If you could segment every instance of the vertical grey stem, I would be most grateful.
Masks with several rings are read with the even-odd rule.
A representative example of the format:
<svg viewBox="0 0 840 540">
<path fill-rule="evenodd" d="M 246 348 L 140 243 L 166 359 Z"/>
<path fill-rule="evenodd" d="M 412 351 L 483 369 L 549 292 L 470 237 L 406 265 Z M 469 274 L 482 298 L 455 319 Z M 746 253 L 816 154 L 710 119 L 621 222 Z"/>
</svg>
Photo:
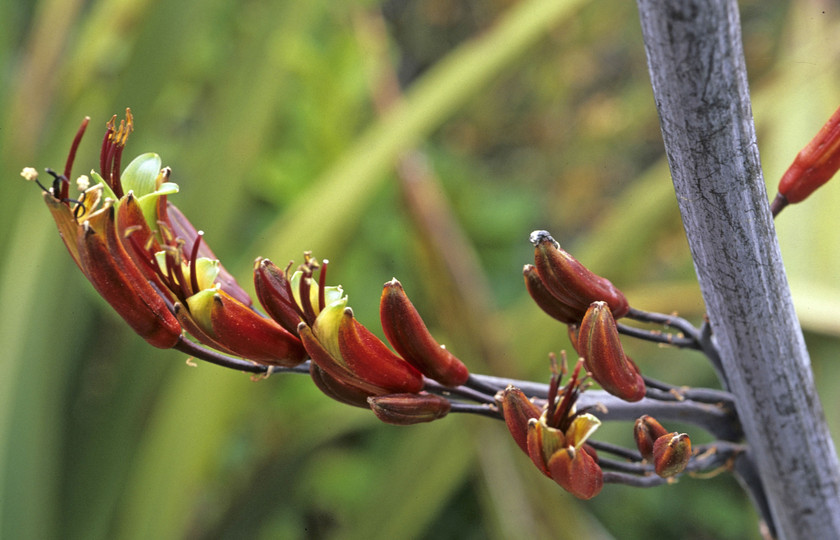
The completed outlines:
<svg viewBox="0 0 840 540">
<path fill-rule="evenodd" d="M 764 488 L 778 535 L 783 538 L 840 538 L 840 475 L 837 456 L 815 388 L 803 336 L 794 311 L 769 208 L 758 155 L 742 49 L 737 1 L 733 0 L 638 0 L 649 69 L 666 149 L 679 206 L 699 281 L 726 375 Z"/>
</svg>

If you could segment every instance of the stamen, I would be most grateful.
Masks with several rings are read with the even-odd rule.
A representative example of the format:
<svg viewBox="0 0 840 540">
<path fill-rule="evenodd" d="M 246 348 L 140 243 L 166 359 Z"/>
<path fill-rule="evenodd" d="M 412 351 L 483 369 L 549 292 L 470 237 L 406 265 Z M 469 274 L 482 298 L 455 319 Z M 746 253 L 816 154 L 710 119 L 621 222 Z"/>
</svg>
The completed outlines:
<svg viewBox="0 0 840 540">
<path fill-rule="evenodd" d="M 204 234 L 204 231 L 198 231 L 196 239 L 192 247 L 190 255 L 190 283 L 193 294 L 199 293 L 198 278 L 197 280 L 196 260 L 198 256 L 199 245 Z"/>
<path fill-rule="evenodd" d="M 52 192 L 48 189 L 40 182 L 38 178 L 38 174 L 37 170 L 31 167 L 25 167 L 21 172 L 21 176 L 28 181 L 35 182 L 44 192 L 52 194 Z"/>
<path fill-rule="evenodd" d="M 571 419 L 568 414 L 571 410 L 580 393 L 578 381 L 578 377 L 583 361 L 579 360 L 575 367 L 574 371 L 565 388 L 562 399 L 554 413 L 553 422 L 553 426 L 565 430 L 567 423 L 570 423 Z"/>
<path fill-rule="evenodd" d="M 100 154 L 100 172 L 105 177 L 106 183 L 109 179 L 107 178 L 109 169 L 108 164 L 108 156 L 111 146 L 110 142 L 115 132 L 115 124 L 117 116 L 113 115 L 111 119 L 106 124 L 106 132 L 102 144 Z"/>
<path fill-rule="evenodd" d="M 69 184 L 67 178 L 62 175 L 58 175 L 56 172 L 47 167 L 46 172 L 52 176 L 53 180 L 51 190 L 46 189 L 38 181 L 38 185 L 42 187 L 45 191 L 51 192 L 54 197 L 64 202 L 68 200 L 66 196 L 62 198 L 60 195 L 61 193 L 70 190 L 64 188 L 64 184 Z"/>
<path fill-rule="evenodd" d="M 126 109 L 126 116 L 127 118 L 125 122 L 121 121 L 120 125 L 120 129 L 116 135 L 116 148 L 114 154 L 114 159 L 112 169 L 112 176 L 114 184 L 120 187 L 120 191 L 122 191 L 121 182 L 121 157 L 129 134 L 133 129 L 133 118 L 129 109 Z"/>
<path fill-rule="evenodd" d="M 173 256 L 175 260 L 175 275 L 178 281 L 184 302 L 191 294 L 189 288 L 189 284 L 184 274 L 183 261 L 184 257 L 183 252 L 184 241 L 180 237 L 175 239 L 176 246 L 173 250 Z"/>
<path fill-rule="evenodd" d="M 84 203 L 84 201 L 87 195 L 86 192 L 82 192 L 78 201 L 74 201 L 70 199 L 65 199 L 66 201 L 71 202 L 75 202 L 76 206 L 73 208 L 73 212 L 74 218 L 78 221 L 84 214 L 86 209 Z"/>
<path fill-rule="evenodd" d="M 329 262 L 326 258 L 322 262 L 321 269 L 319 275 L 319 280 L 318 284 L 319 288 L 318 294 L 319 312 L 325 308 L 325 299 L 326 275 L 327 267 Z"/>
<path fill-rule="evenodd" d="M 308 267 L 302 267 L 303 275 L 300 281 L 299 291 L 300 299 L 304 313 L 304 321 L 311 326 L 317 317 L 313 308 L 310 296 L 310 288 L 312 273 L 311 269 Z"/>
<path fill-rule="evenodd" d="M 294 296 L 291 284 L 291 269 L 293 265 L 293 261 L 290 261 L 285 270 L 285 286 L 288 297 L 294 299 Z M 292 305 L 298 315 L 302 320 L 306 320 L 306 317 L 301 307 L 298 303 L 293 301 Z"/>
<path fill-rule="evenodd" d="M 557 364 L 556 355 L 553 353 L 549 353 L 550 362 L 552 374 L 549 385 L 549 389 L 547 397 L 547 418 L 552 419 L 557 405 L 557 396 L 560 380 L 560 376 L 557 370 Z"/>
<path fill-rule="evenodd" d="M 85 132 L 90 120 L 90 117 L 85 117 L 82 122 L 75 136 L 65 165 L 64 174 L 64 178 L 70 178 L 72 173 L 72 168 L 80 142 Z M 64 191 L 57 197 L 60 199 L 66 198 L 69 194 L 69 186 L 64 186 Z"/>
<path fill-rule="evenodd" d="M 174 241 L 174 236 L 166 222 L 158 219 L 157 223 L 158 227 L 163 243 L 169 244 Z"/>
<path fill-rule="evenodd" d="M 20 174 L 22 177 L 28 181 L 37 181 L 38 177 L 38 173 L 36 169 L 32 167 L 24 167 Z"/>
<path fill-rule="evenodd" d="M 77 178 L 76 183 L 78 190 L 82 192 L 86 191 L 90 186 L 90 178 L 86 175 L 82 175 Z"/>
</svg>

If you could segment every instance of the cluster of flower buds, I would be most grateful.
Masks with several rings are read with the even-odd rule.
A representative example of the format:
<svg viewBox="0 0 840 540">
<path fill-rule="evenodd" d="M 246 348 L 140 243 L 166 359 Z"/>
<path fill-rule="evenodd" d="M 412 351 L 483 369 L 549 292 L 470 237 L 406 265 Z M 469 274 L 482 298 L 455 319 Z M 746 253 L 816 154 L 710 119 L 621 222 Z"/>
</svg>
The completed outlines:
<svg viewBox="0 0 840 540">
<path fill-rule="evenodd" d="M 600 420 L 590 413 L 577 410 L 576 402 L 585 385 L 586 375 L 581 376 L 582 362 L 578 362 L 570 378 L 564 387 L 560 388 L 560 381 L 565 372 L 565 364 L 559 372 L 553 359 L 552 374 L 546 406 L 543 410 L 532 402 L 520 389 L 510 386 L 500 393 L 497 399 L 510 433 L 518 445 L 531 459 L 538 469 L 576 497 L 589 500 L 600 492 L 604 482 L 596 451 L 586 441 L 601 424 Z"/>
<path fill-rule="evenodd" d="M 692 454 L 690 437 L 685 433 L 667 432 L 663 426 L 651 416 L 644 415 L 636 420 L 634 427 L 634 437 L 638 448 L 643 458 L 654 465 L 656 474 L 664 478 L 672 477 L 682 472 L 688 463 Z"/>
<path fill-rule="evenodd" d="M 397 280 L 386 283 L 381 300 L 381 318 L 385 335 L 401 356 L 397 355 L 355 319 L 341 288 L 325 285 L 327 260 L 319 263 L 308 254 L 298 271 L 290 273 L 291 263 L 284 271 L 265 259 L 257 259 L 254 271 L 255 290 L 268 317 L 254 309 L 251 298 L 222 266 L 197 230 L 166 197 L 178 192 L 178 186 L 170 181 L 171 169 L 162 167 L 159 155 L 151 153 L 140 155 L 121 171 L 121 156 L 134 122 L 130 110 L 118 127 L 114 116 L 108 124 L 101 150 L 99 171 L 80 179 L 78 197 L 70 197 L 69 186 L 76 151 L 90 119 L 85 120 L 75 136 L 63 175 L 50 172 L 54 178 L 51 188 L 41 187 L 60 234 L 73 259 L 98 292 L 137 333 L 157 348 L 172 348 L 184 343 L 183 331 L 207 348 L 266 366 L 296 367 L 311 357 L 310 372 L 318 388 L 341 402 L 371 408 L 384 422 L 407 424 L 429 421 L 446 415 L 450 408 L 449 400 L 423 392 L 426 376 L 448 387 L 463 385 L 470 375 L 463 363 L 435 341 Z M 21 174 L 37 182 L 37 172 L 28 168 Z"/>
<path fill-rule="evenodd" d="M 840 168 L 840 108 L 838 108 L 817 134 L 798 154 L 779 182 L 778 193 L 771 206 L 771 211 L 775 215 L 789 203 L 798 203 L 805 199 L 834 176 Z"/>
<path fill-rule="evenodd" d="M 586 368 L 595 380 L 607 391 L 627 401 L 638 401 L 645 396 L 645 384 L 636 365 L 625 354 L 621 345 L 615 319 L 626 315 L 630 309 L 625 296 L 608 280 L 594 274 L 567 252 L 563 250 L 547 231 L 534 231 L 529 239 L 535 247 L 535 265 L 525 265 L 523 272 L 527 290 L 540 308 L 554 318 L 569 325 L 570 338 L 576 350 L 586 361 Z"/>
<path fill-rule="evenodd" d="M 161 158 L 155 153 L 142 154 L 121 171 L 121 155 L 134 124 L 131 112 L 127 110 L 126 119 L 116 126 L 116 116 L 108 123 L 100 154 L 100 172 L 91 171 L 92 179 L 82 175 L 77 183 L 81 193 L 74 199 L 69 196 L 69 180 L 76 151 L 88 124 L 86 118 L 74 139 L 63 176 L 52 173 L 54 180 L 51 189 L 44 188 L 43 197 L 58 227 L 60 235 L 73 259 L 98 292 L 136 332 L 155 347 L 174 348 L 182 339 L 182 331 L 186 330 L 198 341 L 216 350 L 266 365 L 295 366 L 306 360 L 306 352 L 299 339 L 270 318 L 264 317 L 251 308 L 251 299 L 222 266 L 208 246 L 202 242 L 202 236 L 166 197 L 178 192 L 178 186 L 170 181 L 171 169 L 161 167 Z"/>
<path fill-rule="evenodd" d="M 629 305 L 624 295 L 610 281 L 593 273 L 563 249 L 547 231 L 539 231 L 531 232 L 530 239 L 535 248 L 535 265 L 526 265 L 523 271 L 526 286 L 533 299 L 547 314 L 564 323 L 575 324 L 579 322 L 591 304 L 596 301 L 605 301 L 610 308 L 614 317 L 621 318 L 629 312 Z"/>
<path fill-rule="evenodd" d="M 343 403 L 370 408 L 385 422 L 404 425 L 430 421 L 446 415 L 450 408 L 449 400 L 423 392 L 425 376 L 451 388 L 464 384 L 470 374 L 463 363 L 434 340 L 399 282 L 395 279 L 385 284 L 380 304 L 381 321 L 386 337 L 399 355 L 393 352 L 367 328 L 357 321 L 340 287 L 326 287 L 325 282 L 326 260 L 319 263 L 307 255 L 304 265 L 294 274 L 281 270 L 268 260 L 258 258 L 255 270 L 255 284 L 258 297 L 271 314 L 299 336 L 312 362 L 310 372 L 315 383 L 325 394 Z M 314 276 L 316 270 L 320 274 L 316 283 Z"/>
</svg>

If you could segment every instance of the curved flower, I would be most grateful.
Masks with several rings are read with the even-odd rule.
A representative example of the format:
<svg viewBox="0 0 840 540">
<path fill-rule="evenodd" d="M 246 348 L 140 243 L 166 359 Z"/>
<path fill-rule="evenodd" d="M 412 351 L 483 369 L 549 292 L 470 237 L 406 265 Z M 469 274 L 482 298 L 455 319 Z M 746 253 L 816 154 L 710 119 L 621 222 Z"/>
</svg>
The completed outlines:
<svg viewBox="0 0 840 540">
<path fill-rule="evenodd" d="M 579 353 L 585 360 L 586 367 L 594 379 L 608 392 L 629 402 L 639 401 L 645 396 L 646 386 L 638 368 L 624 352 L 614 318 L 607 303 L 599 301 L 591 304 L 582 319 L 575 344 Z"/>
<path fill-rule="evenodd" d="M 63 175 L 52 173 L 54 180 L 50 189 L 42 187 L 45 199 L 67 248 L 76 263 L 95 288 L 128 324 L 151 344 L 164 348 L 174 347 L 180 342 L 183 328 L 206 346 L 263 364 L 293 366 L 305 361 L 306 353 L 298 338 L 270 319 L 262 316 L 251 308 L 252 300 L 226 271 L 210 249 L 201 240 L 202 235 L 168 200 L 168 196 L 178 192 L 178 186 L 170 181 L 171 169 L 162 166 L 161 158 L 155 153 L 143 153 L 121 170 L 121 158 L 128 136 L 133 130 L 133 117 L 127 109 L 126 119 L 116 126 L 115 116 L 108 123 L 100 154 L 100 170 L 79 179 L 79 196 L 70 198 L 69 181 L 77 148 L 89 122 L 86 118 L 74 139 Z"/>
<path fill-rule="evenodd" d="M 441 418 L 449 409 L 436 398 L 422 392 L 426 376 L 450 386 L 462 385 L 469 376 L 468 368 L 433 339 L 399 283 L 393 280 L 385 284 L 380 309 L 383 328 L 389 341 L 399 354 L 395 354 L 378 338 L 356 319 L 341 288 L 325 286 L 328 261 L 317 262 L 307 251 L 302 265 L 292 274 L 290 263 L 284 271 L 265 258 L 255 261 L 255 288 L 261 303 L 276 322 L 299 336 L 312 361 L 310 372 L 314 382 L 324 393 L 338 401 L 362 407 L 371 407 L 381 420 L 392 423 L 413 423 Z M 382 400 L 368 398 L 388 395 L 401 396 Z"/>
<path fill-rule="evenodd" d="M 586 442 L 601 424 L 600 419 L 589 413 L 577 411 L 575 404 L 584 387 L 585 376 L 579 377 L 583 362 L 578 362 L 567 384 L 561 389 L 559 385 L 562 372 L 558 372 L 554 363 L 547 405 L 541 415 L 534 404 L 518 389 L 511 387 L 502 392 L 500 402 L 505 421 L 515 441 L 529 456 L 538 469 L 578 498 L 589 499 L 598 494 L 603 486 L 603 474 L 597 462 L 597 454 Z"/>
<path fill-rule="evenodd" d="M 293 273 L 281 270 L 266 259 L 258 259 L 254 269 L 255 289 L 268 317 L 252 308 L 252 300 L 225 269 L 187 218 L 167 198 L 180 190 L 170 179 L 172 172 L 155 152 L 142 154 L 121 168 L 122 151 L 135 123 L 129 109 L 125 120 L 116 125 L 116 116 L 108 122 L 100 153 L 99 170 L 79 179 L 80 194 L 70 197 L 69 182 L 76 151 L 90 119 L 85 119 L 72 144 L 64 174 L 51 173 L 54 179 L 51 188 L 40 187 L 69 253 L 96 289 L 138 334 L 157 347 L 177 347 L 194 352 L 199 345 L 183 343 L 183 330 L 204 346 L 265 365 L 293 367 L 312 357 L 311 372 L 314 381 L 325 393 L 341 401 L 374 408 L 381 417 L 401 422 L 422 421 L 443 416 L 449 409 L 438 400 L 422 393 L 425 375 L 451 387 L 465 383 L 470 374 L 462 363 L 434 340 L 397 281 L 387 283 L 380 311 L 387 336 L 403 357 L 395 353 L 356 320 L 340 287 L 327 287 L 325 281 L 327 261 L 318 264 L 307 252 L 303 266 Z M 417 399 L 398 398 L 368 401 L 369 396 L 412 394 Z M 37 181 L 37 173 L 27 168 L 22 175 Z"/>
<path fill-rule="evenodd" d="M 62 176 L 49 171 L 55 178 L 50 189 L 43 188 L 43 197 L 56 223 L 62 240 L 76 263 L 95 288 L 133 329 L 151 344 L 161 348 L 174 347 L 180 338 L 181 327 L 166 305 L 165 300 L 142 275 L 123 244 L 123 237 L 116 224 L 120 201 L 112 188 L 98 173 L 91 173 L 97 183 L 90 188 L 87 177 L 80 178 L 79 185 L 81 192 L 76 199 L 69 198 L 69 179 L 77 147 L 90 121 L 86 117 L 76 135 Z M 103 146 L 101 163 L 104 175 L 119 185 L 119 162 L 126 139 L 133 126 L 132 117 L 128 111 L 126 121 L 122 122 L 118 130 L 114 128 L 114 118 L 109 123 Z M 135 173 L 132 169 L 127 176 L 132 180 Z"/>
<path fill-rule="evenodd" d="M 545 230 L 531 232 L 530 239 L 535 249 L 534 270 L 525 269 L 526 286 L 538 305 L 550 315 L 564 322 L 573 323 L 580 319 L 592 302 L 603 301 L 607 303 L 616 318 L 621 318 L 629 312 L 629 305 L 625 295 L 608 280 L 593 273 L 570 254 L 562 249 L 557 241 Z"/>
</svg>

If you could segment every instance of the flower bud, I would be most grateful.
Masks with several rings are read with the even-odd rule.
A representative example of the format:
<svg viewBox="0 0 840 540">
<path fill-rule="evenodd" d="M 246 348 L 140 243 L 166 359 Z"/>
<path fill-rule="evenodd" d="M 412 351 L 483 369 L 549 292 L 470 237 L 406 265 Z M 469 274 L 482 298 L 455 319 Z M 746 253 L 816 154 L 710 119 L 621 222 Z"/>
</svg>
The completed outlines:
<svg viewBox="0 0 840 540">
<path fill-rule="evenodd" d="M 186 246 L 193 246 L 200 235 L 196 229 L 184 214 L 174 205 L 170 202 L 162 201 L 161 205 L 165 205 L 165 221 L 170 228 L 174 237 L 183 239 Z M 244 305 L 250 307 L 252 303 L 252 299 L 224 266 L 219 265 L 219 275 L 215 278 L 223 291 Z M 196 258 L 206 258 L 212 260 L 219 260 L 207 243 L 202 241 L 198 247 Z"/>
<path fill-rule="evenodd" d="M 508 386 L 497 399 L 505 420 L 506 425 L 518 446 L 528 455 L 528 445 L 527 441 L 528 431 L 528 424 L 531 419 L 538 419 L 541 415 L 541 409 L 534 404 L 521 390 L 512 386 Z"/>
<path fill-rule="evenodd" d="M 355 320 L 352 310 L 346 307 L 347 297 L 341 297 L 321 310 L 311 327 L 302 322 L 297 328 L 302 342 L 312 360 L 327 374 L 343 384 L 358 388 L 370 395 L 380 395 L 396 393 L 416 393 L 421 391 L 424 385 L 422 374 L 404 360 L 392 352 L 376 336 Z"/>
<path fill-rule="evenodd" d="M 448 400 L 438 395 L 423 393 L 419 394 L 409 393 L 400 393 L 377 396 L 372 396 L 367 399 L 370 407 L 378 418 L 384 422 L 395 425 L 410 425 L 432 421 L 446 416 L 452 407 Z"/>
<path fill-rule="evenodd" d="M 553 454 L 548 463 L 548 468 L 553 479 L 562 487 L 578 498 L 586 500 L 593 498 L 602 490 L 604 482 L 602 470 L 593 456 L 583 449 L 576 449 L 571 446 Z"/>
<path fill-rule="evenodd" d="M 310 376 L 317 387 L 327 396 L 341 403 L 363 408 L 369 408 L 367 398 L 371 395 L 364 390 L 333 377 L 321 368 L 314 362 L 310 362 Z"/>
<path fill-rule="evenodd" d="M 593 378 L 608 392 L 627 401 L 640 401 L 645 395 L 645 384 L 635 365 L 624 355 L 615 321 L 606 302 L 593 302 L 581 322 L 577 341 L 578 351 L 585 360 L 587 370 L 591 372 Z"/>
<path fill-rule="evenodd" d="M 566 444 L 565 436 L 561 430 L 547 426 L 544 415 L 537 419 L 532 419 L 528 421 L 527 439 L 527 447 L 529 456 L 537 468 L 547 476 L 552 477 L 548 467 L 548 462 L 554 454 L 563 450 Z"/>
<path fill-rule="evenodd" d="M 575 310 L 584 312 L 593 301 L 607 302 L 615 317 L 621 318 L 629 312 L 629 305 L 624 295 L 609 281 L 593 273 L 568 253 L 561 249 L 559 245 L 547 231 L 536 231 L 531 233 L 530 240 L 535 247 L 535 267 L 546 289 L 560 301 Z"/>
<path fill-rule="evenodd" d="M 636 420 L 634 427 L 634 438 L 638 448 L 643 458 L 648 461 L 652 461 L 654 444 L 657 439 L 667 433 L 664 427 L 655 419 L 648 415 L 644 415 Z"/>
<path fill-rule="evenodd" d="M 254 273 L 254 281 L 256 294 L 260 303 L 269 315 L 289 332 L 297 335 L 297 327 L 301 319 L 290 283 L 285 272 L 267 259 L 258 258 L 255 262 Z"/>
<path fill-rule="evenodd" d="M 524 266 L 523 273 L 526 288 L 532 298 L 538 306 L 546 313 L 558 321 L 568 324 L 574 324 L 580 321 L 585 311 L 581 309 L 576 309 L 563 302 L 553 295 L 546 287 L 539 276 L 535 266 L 529 264 Z"/>
<path fill-rule="evenodd" d="M 384 285 L 380 306 L 380 315 L 382 327 L 388 341 L 405 360 L 425 375 L 446 386 L 455 387 L 464 384 L 469 376 L 469 371 L 463 363 L 435 340 L 427 328 L 419 314 L 407 296 L 399 281 L 393 279 Z"/>
<path fill-rule="evenodd" d="M 663 435 L 656 439 L 653 450 L 653 461 L 656 473 L 659 477 L 667 478 L 681 473 L 685 468 L 691 457 L 691 442 L 689 437 L 686 433 L 679 434 L 675 432 Z"/>
<path fill-rule="evenodd" d="M 840 167 L 840 109 L 839 107 L 817 134 L 798 154 L 779 182 L 778 192 L 785 199 L 779 202 L 774 201 L 774 214 L 788 203 L 796 203 L 803 200 L 833 177 Z"/>
<path fill-rule="evenodd" d="M 342 358 L 322 343 L 321 339 L 317 338 L 311 328 L 302 322 L 298 328 L 298 333 L 303 344 L 312 361 L 316 365 L 333 380 L 337 381 L 347 386 L 357 388 L 365 393 L 365 401 L 367 396 L 388 393 L 380 388 L 358 377 L 344 363 Z M 327 395 L 341 401 L 340 397 L 342 392 L 325 391 Z M 318 380 L 314 376 L 313 378 L 317 385 Z"/>
<path fill-rule="evenodd" d="M 114 210 L 111 205 L 77 229 L 76 245 L 80 267 L 98 292 L 137 333 L 153 346 L 161 348 L 171 348 L 179 341 L 182 328 L 163 300 L 134 265 L 116 236 L 114 221 Z"/>
<path fill-rule="evenodd" d="M 160 245 L 145 218 L 133 192 L 129 192 L 117 207 L 116 216 L 116 222 L 117 230 L 123 233 L 122 243 L 134 263 L 147 279 L 155 283 L 162 290 L 166 290 L 166 286 L 162 282 L 157 275 L 155 262 L 149 257 L 147 253 L 155 253 L 161 250 Z"/>
<path fill-rule="evenodd" d="M 424 384 L 422 374 L 412 366 L 389 350 L 385 344 L 354 318 L 351 308 L 346 308 L 339 323 L 338 334 L 338 342 L 341 355 L 349 369 L 355 373 L 358 377 L 393 393 L 400 392 L 416 393 L 422 390 Z"/>
<path fill-rule="evenodd" d="M 237 355 L 261 364 L 293 367 L 303 362 L 306 357 L 306 352 L 299 339 L 272 320 L 261 316 L 221 289 L 205 289 L 187 299 L 190 313 L 200 328 L 226 349 Z"/>
</svg>

